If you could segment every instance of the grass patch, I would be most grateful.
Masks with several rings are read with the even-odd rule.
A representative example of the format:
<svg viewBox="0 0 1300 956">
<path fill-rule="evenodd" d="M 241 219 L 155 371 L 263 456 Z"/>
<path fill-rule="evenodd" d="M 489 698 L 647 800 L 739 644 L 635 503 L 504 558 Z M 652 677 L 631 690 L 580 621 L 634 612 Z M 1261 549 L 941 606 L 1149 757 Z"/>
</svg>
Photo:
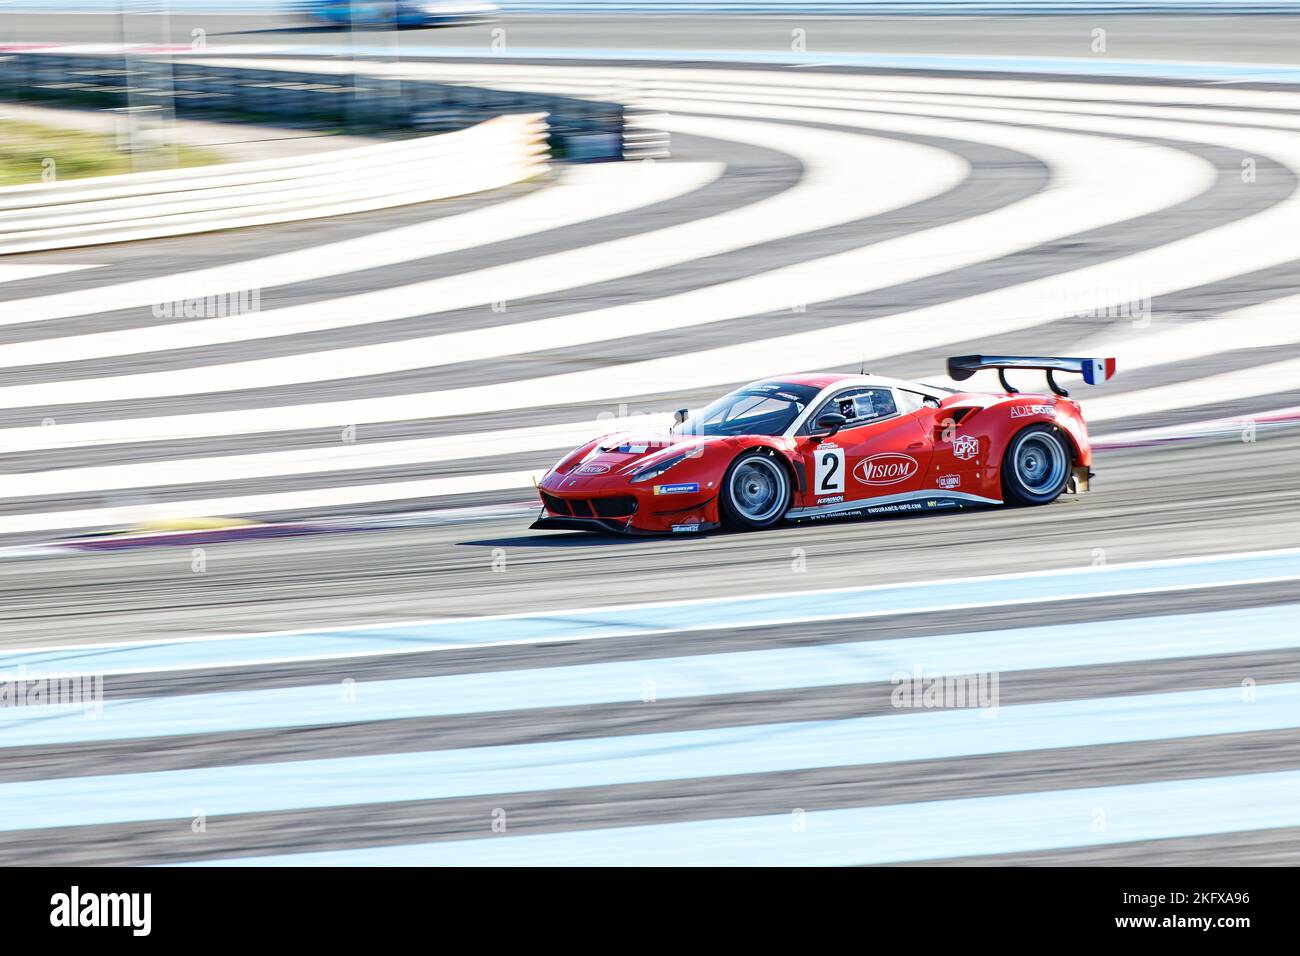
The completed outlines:
<svg viewBox="0 0 1300 956">
<path fill-rule="evenodd" d="M 117 150 L 115 136 L 16 120 L 0 119 L 0 186 L 38 183 L 50 180 L 51 174 L 56 181 L 133 172 L 130 154 Z M 190 167 L 222 162 L 224 158 L 211 150 L 179 145 L 174 147 L 176 166 Z M 168 154 L 159 150 L 160 157 Z"/>
</svg>

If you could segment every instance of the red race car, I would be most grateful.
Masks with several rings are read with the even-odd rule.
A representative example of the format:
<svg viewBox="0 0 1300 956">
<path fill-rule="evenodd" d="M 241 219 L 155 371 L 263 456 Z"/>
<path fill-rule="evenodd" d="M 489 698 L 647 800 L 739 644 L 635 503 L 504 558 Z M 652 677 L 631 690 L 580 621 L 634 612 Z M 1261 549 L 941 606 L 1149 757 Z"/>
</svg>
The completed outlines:
<svg viewBox="0 0 1300 956">
<path fill-rule="evenodd" d="M 1114 375 L 1115 359 L 1008 356 L 964 356 L 948 359 L 949 377 L 960 382 L 982 369 L 997 369 L 1002 393 L 965 392 L 942 386 L 870 375 L 825 374 L 785 376 L 757 382 L 732 391 L 693 416 L 680 410 L 668 435 L 618 433 L 593 440 L 565 456 L 538 484 L 544 513 L 531 527 L 646 534 L 706 531 L 714 528 L 757 529 L 781 522 L 957 508 L 970 505 L 1046 504 L 1065 491 L 1088 491 L 1092 453 L 1080 407 L 1055 380 L 1054 372 L 1078 373 L 1091 385 Z M 1006 369 L 1046 370 L 1049 393 L 1020 393 L 1007 382 Z"/>
</svg>

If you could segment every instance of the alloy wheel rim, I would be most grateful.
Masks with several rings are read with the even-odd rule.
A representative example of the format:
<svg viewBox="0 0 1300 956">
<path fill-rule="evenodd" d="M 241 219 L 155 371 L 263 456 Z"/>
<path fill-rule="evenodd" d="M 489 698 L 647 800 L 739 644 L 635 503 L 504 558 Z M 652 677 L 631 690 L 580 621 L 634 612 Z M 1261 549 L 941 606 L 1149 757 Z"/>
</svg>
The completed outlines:
<svg viewBox="0 0 1300 956">
<path fill-rule="evenodd" d="M 783 503 L 785 487 L 785 479 L 779 465 L 764 457 L 754 457 L 740 464 L 733 472 L 730 487 L 732 501 L 738 512 L 750 521 L 761 522 L 774 517 Z"/>
<path fill-rule="evenodd" d="M 1045 433 L 1037 433 L 1027 437 L 1020 442 L 1016 452 L 1016 473 L 1023 485 L 1031 492 L 1044 493 L 1053 490 L 1063 478 L 1066 466 L 1064 450 L 1055 438 Z"/>
</svg>

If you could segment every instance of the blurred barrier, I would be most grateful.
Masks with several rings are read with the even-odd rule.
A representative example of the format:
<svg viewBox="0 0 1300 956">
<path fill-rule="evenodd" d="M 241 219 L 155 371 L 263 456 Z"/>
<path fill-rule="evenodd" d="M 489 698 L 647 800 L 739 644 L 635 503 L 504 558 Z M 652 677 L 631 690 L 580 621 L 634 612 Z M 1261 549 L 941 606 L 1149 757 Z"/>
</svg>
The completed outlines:
<svg viewBox="0 0 1300 956">
<path fill-rule="evenodd" d="M 117 52 L 112 54 L 14 53 L 0 58 L 7 94 L 19 99 L 56 100 L 98 108 L 125 110 L 173 109 L 179 117 L 264 121 L 344 128 L 356 131 L 402 128 L 445 130 L 464 128 L 500 115 L 546 113 L 551 152 L 559 158 L 590 160 L 638 158 L 656 154 L 642 151 L 646 130 L 634 122 L 636 134 L 625 150 L 625 109 L 622 104 L 562 95 L 499 90 L 418 80 L 400 80 L 348 72 L 312 72 L 310 61 L 303 60 L 303 70 L 260 69 L 167 61 Z"/>
<path fill-rule="evenodd" d="M 363 212 L 479 192 L 527 179 L 546 171 L 546 122 L 543 114 L 501 116 L 460 131 L 307 156 L 0 188 L 0 255 L 178 235 Z"/>
</svg>

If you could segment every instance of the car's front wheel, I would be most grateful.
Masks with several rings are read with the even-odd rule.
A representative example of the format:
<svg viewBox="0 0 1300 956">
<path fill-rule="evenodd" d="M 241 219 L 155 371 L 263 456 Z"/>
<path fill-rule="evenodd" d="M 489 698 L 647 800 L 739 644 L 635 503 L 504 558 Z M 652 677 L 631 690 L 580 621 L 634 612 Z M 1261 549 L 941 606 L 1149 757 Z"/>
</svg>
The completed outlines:
<svg viewBox="0 0 1300 956">
<path fill-rule="evenodd" d="M 723 522 L 726 526 L 739 529 L 756 529 L 771 526 L 783 517 L 791 502 L 791 484 L 788 472 L 775 453 L 765 449 L 754 449 L 739 456 L 729 467 L 723 480 L 719 498 Z"/>
<path fill-rule="evenodd" d="M 1067 445 L 1057 429 L 1048 424 L 1037 424 L 1024 429 L 1015 435 L 1009 444 L 1003 458 L 1002 479 L 1004 498 L 1008 504 L 1019 505 L 1046 504 L 1056 499 L 1062 493 L 1071 472 L 1071 456 Z"/>
</svg>

